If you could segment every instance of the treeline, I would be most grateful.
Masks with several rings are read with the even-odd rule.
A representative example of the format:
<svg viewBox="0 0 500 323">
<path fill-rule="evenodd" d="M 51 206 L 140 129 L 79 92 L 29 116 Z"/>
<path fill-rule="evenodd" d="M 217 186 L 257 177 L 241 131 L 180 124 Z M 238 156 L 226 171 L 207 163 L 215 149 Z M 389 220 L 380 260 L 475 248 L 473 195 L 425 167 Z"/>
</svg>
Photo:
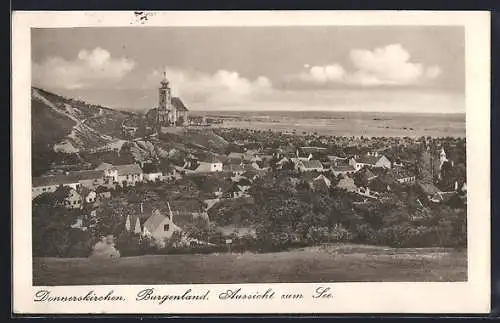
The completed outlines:
<svg viewBox="0 0 500 323">
<path fill-rule="evenodd" d="M 347 242 L 404 247 L 466 247 L 466 213 L 465 206 L 458 197 L 452 199 L 446 204 L 434 204 L 426 201 L 426 197 L 413 187 L 409 187 L 379 201 L 363 202 L 354 194 L 332 188 L 329 192 L 317 192 L 300 185 L 295 185 L 286 177 L 266 177 L 253 185 L 251 192 L 254 200 L 254 204 L 230 202 L 213 208 L 210 213 L 211 219 L 221 226 L 231 223 L 241 223 L 255 227 L 256 233 L 253 242 L 263 249 L 283 249 L 293 245 L 311 245 L 330 242 Z"/>
</svg>

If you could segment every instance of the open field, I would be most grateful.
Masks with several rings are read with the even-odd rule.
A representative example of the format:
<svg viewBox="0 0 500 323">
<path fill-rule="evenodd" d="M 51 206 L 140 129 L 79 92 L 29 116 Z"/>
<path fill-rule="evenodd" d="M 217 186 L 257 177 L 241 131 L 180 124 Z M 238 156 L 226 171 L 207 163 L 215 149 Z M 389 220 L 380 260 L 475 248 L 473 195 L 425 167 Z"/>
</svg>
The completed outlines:
<svg viewBox="0 0 500 323">
<path fill-rule="evenodd" d="M 397 249 L 380 247 L 353 245 L 335 245 L 324 247 L 313 247 L 278 253 L 256 254 L 249 253 L 237 254 L 183 255 L 152 255 L 123 258 L 113 261 L 98 261 L 80 258 L 67 259 L 57 258 L 35 258 L 33 262 L 33 285 L 85 285 L 108 284 L 173 284 L 196 283 L 260 283 L 283 282 L 314 282 L 409 281 L 467 281 L 467 260 L 466 251 L 447 250 L 438 248 L 414 249 Z"/>
</svg>

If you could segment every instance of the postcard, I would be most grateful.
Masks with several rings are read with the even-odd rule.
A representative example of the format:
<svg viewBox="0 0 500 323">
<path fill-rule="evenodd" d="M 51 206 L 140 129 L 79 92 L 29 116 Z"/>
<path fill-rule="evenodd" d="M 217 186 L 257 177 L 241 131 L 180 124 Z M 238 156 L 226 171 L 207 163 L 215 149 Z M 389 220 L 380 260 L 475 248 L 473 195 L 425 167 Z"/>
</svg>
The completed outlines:
<svg viewBox="0 0 500 323">
<path fill-rule="evenodd" d="M 255 313 L 486 313 L 490 312 L 490 18 L 488 12 L 361 11 L 37 12 L 13 12 L 12 42 L 13 274 L 13 312 L 18 313 L 250 314 Z"/>
</svg>

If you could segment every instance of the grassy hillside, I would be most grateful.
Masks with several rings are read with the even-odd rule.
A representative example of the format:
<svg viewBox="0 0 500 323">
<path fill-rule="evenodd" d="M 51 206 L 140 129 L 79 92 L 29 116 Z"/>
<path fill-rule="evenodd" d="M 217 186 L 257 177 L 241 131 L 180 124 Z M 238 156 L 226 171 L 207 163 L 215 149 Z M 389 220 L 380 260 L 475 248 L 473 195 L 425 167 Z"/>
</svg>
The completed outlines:
<svg viewBox="0 0 500 323">
<path fill-rule="evenodd" d="M 77 150 L 100 147 L 121 136 L 121 125 L 125 120 L 136 118 L 136 116 L 128 112 L 117 111 L 97 105 L 87 103 L 83 101 L 64 97 L 33 86 L 32 91 L 32 125 L 34 130 L 33 137 L 35 145 L 39 145 L 45 147 L 51 147 L 62 142 L 66 142 L 71 151 L 72 146 Z"/>
<path fill-rule="evenodd" d="M 248 253 L 240 254 L 180 255 L 155 255 L 123 258 L 110 262 L 106 261 L 102 262 L 79 258 L 68 259 L 46 258 L 33 258 L 33 285 L 82 285 L 113 284 L 170 284 L 203 283 L 257 283 L 286 282 L 337 282 L 390 281 L 398 282 L 405 281 L 467 281 L 467 259 L 466 252 L 441 249 L 399 249 L 354 245 L 335 245 L 326 247 L 314 247 L 279 253 L 257 254 Z"/>
<path fill-rule="evenodd" d="M 32 100 L 32 112 L 31 116 L 32 136 L 32 145 L 36 148 L 42 148 L 51 150 L 53 145 L 61 140 L 68 135 L 69 135 L 72 129 L 76 124 L 76 122 L 70 118 L 62 114 L 56 112 L 41 101 L 36 100 Z"/>
</svg>

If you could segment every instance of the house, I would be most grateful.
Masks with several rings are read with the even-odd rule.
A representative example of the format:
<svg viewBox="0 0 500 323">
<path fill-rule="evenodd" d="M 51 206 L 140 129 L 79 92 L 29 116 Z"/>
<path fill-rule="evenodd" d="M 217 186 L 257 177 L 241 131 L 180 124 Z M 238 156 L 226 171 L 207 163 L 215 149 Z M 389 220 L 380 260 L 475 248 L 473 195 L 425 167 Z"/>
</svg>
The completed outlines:
<svg viewBox="0 0 500 323">
<path fill-rule="evenodd" d="M 226 173 L 232 174 L 234 176 L 241 176 L 244 172 L 245 171 L 241 164 L 228 164 L 227 165 L 223 165 L 223 171 Z"/>
<path fill-rule="evenodd" d="M 174 232 L 182 232 L 181 228 L 174 224 L 173 219 L 173 214 L 174 213 L 170 212 L 170 218 L 164 215 L 157 209 L 152 212 L 152 214 L 144 223 L 142 233 L 144 236 L 148 236 L 153 238 L 161 243 L 163 243 L 165 239 L 170 238 Z"/>
<path fill-rule="evenodd" d="M 55 192 L 58 187 L 62 185 L 63 187 L 67 187 L 71 188 L 75 190 L 79 189 L 81 185 L 76 177 L 72 176 L 64 175 L 54 175 L 48 176 L 36 177 L 32 178 L 32 199 L 39 195 L 43 193 L 50 192 Z"/>
<path fill-rule="evenodd" d="M 397 182 L 401 184 L 413 184 L 416 180 L 416 174 L 410 170 L 406 168 L 400 167 L 393 167 L 391 171 L 393 175 Z"/>
<path fill-rule="evenodd" d="M 250 196 L 248 192 L 248 191 L 250 188 L 250 186 L 246 185 L 241 185 L 237 184 L 235 185 L 234 185 L 224 194 L 226 198 L 235 198 L 248 197 Z"/>
<path fill-rule="evenodd" d="M 449 201 L 456 193 L 455 191 L 451 191 L 449 192 L 438 192 L 433 195 L 432 196 L 430 199 L 431 202 L 438 203 L 443 203 Z"/>
<path fill-rule="evenodd" d="M 323 172 L 324 170 L 322 163 L 318 160 L 297 160 L 296 164 L 296 168 L 301 172 L 315 171 L 319 172 Z"/>
<path fill-rule="evenodd" d="M 82 198 L 80 194 L 74 189 L 70 188 L 67 195 L 63 202 L 63 204 L 66 208 L 71 209 L 80 209 L 82 206 Z"/>
<path fill-rule="evenodd" d="M 282 169 L 292 162 L 290 159 L 284 156 L 282 156 L 275 164 L 277 169 Z"/>
<path fill-rule="evenodd" d="M 297 149 L 296 154 L 298 158 L 306 158 L 311 159 L 316 155 L 320 154 L 324 154 L 327 152 L 327 148 L 323 147 L 309 146 L 302 146 Z"/>
<path fill-rule="evenodd" d="M 112 198 L 111 197 L 111 192 L 107 191 L 103 191 L 98 193 L 97 194 L 97 198 L 102 201 L 103 200 Z"/>
<path fill-rule="evenodd" d="M 332 155 L 326 155 L 327 159 L 330 160 L 331 164 L 333 165 L 340 166 L 349 165 L 349 160 L 347 157 L 343 157 Z"/>
<path fill-rule="evenodd" d="M 295 159 L 302 161 L 308 161 L 312 159 L 313 159 L 313 157 L 312 153 L 306 154 L 302 152 L 299 150 L 297 150 L 296 153 Z"/>
<path fill-rule="evenodd" d="M 356 172 L 356 168 L 354 166 L 350 165 L 341 165 L 337 166 L 333 165 L 331 167 L 332 174 L 336 176 L 341 175 L 350 175 Z"/>
<path fill-rule="evenodd" d="M 79 191 L 79 193 L 81 196 L 85 204 L 92 204 L 96 202 L 97 200 L 97 193 L 93 190 L 90 189 L 85 186 L 82 186 Z"/>
<path fill-rule="evenodd" d="M 353 157 L 349 159 L 349 164 L 353 166 L 358 170 L 366 166 L 369 167 L 375 167 L 386 168 L 390 169 L 392 165 L 390 160 L 386 156 L 377 154 L 379 153 L 377 152 L 373 153 L 367 153 L 366 155 Z"/>
<path fill-rule="evenodd" d="M 239 164 L 243 162 L 255 162 L 262 161 L 261 157 L 258 156 L 258 154 L 257 150 L 248 150 L 244 152 L 230 152 L 227 156 L 227 157 L 232 164 Z"/>
<path fill-rule="evenodd" d="M 223 170 L 223 165 L 221 162 L 217 163 L 203 162 L 199 162 L 198 167 L 191 172 L 198 173 L 203 173 L 218 172 L 222 172 Z"/>
<path fill-rule="evenodd" d="M 388 192 L 392 190 L 394 186 L 397 182 L 391 172 L 387 172 L 378 176 L 369 182 L 368 187 L 372 190 L 378 192 Z"/>
<path fill-rule="evenodd" d="M 135 186 L 139 182 L 143 182 L 143 172 L 139 165 L 135 164 L 129 164 L 125 165 L 117 165 L 113 167 L 117 170 L 117 182 L 122 186 L 124 182 L 128 186 Z"/>
<path fill-rule="evenodd" d="M 229 160 L 230 163 L 235 164 L 239 164 L 244 161 L 245 157 L 245 153 L 241 152 L 230 152 L 227 156 Z"/>
<path fill-rule="evenodd" d="M 312 184 L 313 189 L 316 190 L 321 190 L 326 191 L 330 189 L 331 185 L 331 181 L 327 177 L 322 174 L 320 174 L 320 175 L 313 179 Z"/>
<path fill-rule="evenodd" d="M 377 177 L 368 167 L 365 167 L 355 173 L 354 178 L 356 182 L 358 185 L 367 186 L 368 186 L 371 181 Z"/>
<path fill-rule="evenodd" d="M 249 170 L 245 170 L 245 171 L 241 176 L 250 180 L 250 181 L 254 181 L 258 179 L 260 177 L 259 172 L 258 172 L 253 169 L 247 169 Z"/>
<path fill-rule="evenodd" d="M 193 157 L 186 159 L 183 167 L 186 173 L 202 173 L 219 172 L 223 172 L 223 164 L 217 157 L 210 155 L 203 161 L 198 161 L 198 159 Z"/>
<path fill-rule="evenodd" d="M 361 196 L 373 199 L 378 199 L 379 194 L 380 193 L 371 191 L 369 187 L 362 187 L 358 188 L 357 194 L 361 195 Z"/>
<path fill-rule="evenodd" d="M 152 172 L 144 173 L 143 176 L 144 180 L 148 182 L 154 182 L 159 181 L 163 179 L 163 173 L 160 171 L 154 171 L 156 172 Z"/>
<path fill-rule="evenodd" d="M 73 171 L 68 173 L 69 176 L 74 176 L 82 186 L 84 186 L 90 189 L 94 189 L 100 186 L 109 184 L 111 182 L 105 178 L 104 170 L 82 170 L 80 171 Z"/>
<path fill-rule="evenodd" d="M 207 211 L 209 210 L 220 201 L 220 198 L 216 198 L 212 199 L 208 199 L 204 200 L 204 210 Z"/>
<path fill-rule="evenodd" d="M 426 196 L 428 200 L 431 200 L 436 197 L 436 194 L 441 193 L 441 190 L 431 183 L 427 183 L 418 181 L 417 183 L 417 187 L 420 191 L 420 192 Z"/>
<path fill-rule="evenodd" d="M 351 177 L 347 177 L 347 176 L 341 179 L 340 179 L 336 186 L 337 189 L 340 189 L 345 190 L 349 192 L 355 192 L 359 189 L 358 188 L 355 184 L 353 179 Z"/>
</svg>

